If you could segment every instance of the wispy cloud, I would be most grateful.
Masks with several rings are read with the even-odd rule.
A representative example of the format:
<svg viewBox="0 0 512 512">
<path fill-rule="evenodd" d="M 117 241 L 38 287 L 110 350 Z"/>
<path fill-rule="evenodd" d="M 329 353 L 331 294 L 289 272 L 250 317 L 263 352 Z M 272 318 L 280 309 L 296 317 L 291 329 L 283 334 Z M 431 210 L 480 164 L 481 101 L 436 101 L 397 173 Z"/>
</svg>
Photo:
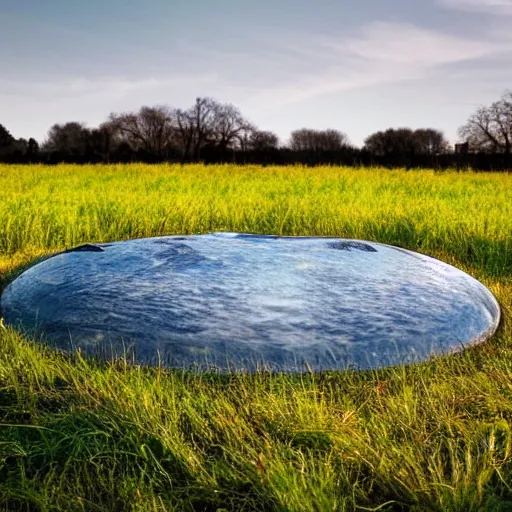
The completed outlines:
<svg viewBox="0 0 512 512">
<path fill-rule="evenodd" d="M 276 106 L 299 102 L 319 96 L 347 90 L 409 80 L 421 79 L 449 66 L 467 61 L 474 61 L 512 50 L 512 37 L 501 34 L 494 39 L 482 39 L 477 36 L 461 37 L 405 23 L 374 22 L 363 26 L 357 33 L 339 38 L 292 33 L 280 34 L 259 45 L 258 52 L 234 48 L 228 51 L 194 47 L 182 40 L 178 46 L 201 63 L 201 72 L 185 72 L 175 75 L 161 74 L 145 77 L 57 77 L 38 83 L 0 80 L 0 96 L 31 99 L 39 102 L 60 100 L 100 102 L 107 99 L 146 98 L 144 102 L 151 103 L 162 98 L 168 90 L 168 101 L 173 103 L 172 91 L 188 91 L 193 96 L 205 93 L 231 99 L 235 103 L 255 105 L 255 111 L 262 106 Z M 476 4 L 477 0 L 442 0 L 446 2 Z M 512 4 L 512 0 L 480 0 L 489 4 L 493 1 Z"/>
<path fill-rule="evenodd" d="M 118 98 L 128 95 L 142 92 L 149 95 L 153 91 L 159 89 L 188 86 L 194 83 L 215 83 L 218 78 L 216 73 L 190 76 L 186 75 L 171 77 L 151 77 L 140 79 L 134 79 L 114 77 L 102 77 L 93 79 L 87 78 L 62 78 L 51 81 L 34 83 L 0 80 L 0 96 L 13 96 L 42 101 L 48 99 L 54 101 L 57 97 L 60 101 L 68 99 L 86 99 L 90 97 L 96 98 L 112 96 Z"/>
<path fill-rule="evenodd" d="M 462 38 L 418 27 L 413 25 L 377 22 L 363 28 L 360 36 L 345 40 L 338 48 L 368 61 L 377 62 L 384 62 L 391 65 L 398 64 L 405 64 L 409 66 L 420 67 L 456 62 L 463 60 L 474 59 L 492 52 L 496 47 L 494 43 Z"/>
<path fill-rule="evenodd" d="M 439 3 L 447 7 L 469 11 L 480 12 L 484 12 L 497 15 L 512 15 L 512 0 L 439 0 Z"/>
<path fill-rule="evenodd" d="M 268 88 L 259 94 L 260 98 L 279 104 L 285 104 L 302 101 L 317 96 L 351 89 L 409 80 L 420 79 L 455 64 L 479 59 L 512 49 L 512 38 L 492 40 L 467 39 L 422 28 L 408 24 L 376 22 L 363 27 L 358 35 L 338 40 L 322 39 L 316 42 L 315 51 L 324 55 L 329 54 L 329 63 L 319 72 L 293 77 L 289 82 Z M 307 54 L 311 52 L 311 38 L 308 43 Z"/>
</svg>

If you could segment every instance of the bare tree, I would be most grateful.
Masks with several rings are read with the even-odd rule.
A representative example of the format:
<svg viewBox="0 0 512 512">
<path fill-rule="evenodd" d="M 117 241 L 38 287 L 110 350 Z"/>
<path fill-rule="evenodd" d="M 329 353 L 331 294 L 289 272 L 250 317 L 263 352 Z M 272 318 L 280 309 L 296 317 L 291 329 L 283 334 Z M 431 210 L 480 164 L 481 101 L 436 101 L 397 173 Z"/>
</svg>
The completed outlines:
<svg viewBox="0 0 512 512">
<path fill-rule="evenodd" d="M 13 136 L 11 134 L 4 126 L 0 124 L 0 148 L 7 147 L 11 145 L 15 140 Z"/>
<path fill-rule="evenodd" d="M 324 130 L 316 130 L 303 128 L 292 132 L 290 142 L 290 148 L 295 151 L 336 151 L 348 146 L 348 137 L 343 133 L 337 130 L 332 129 Z"/>
<path fill-rule="evenodd" d="M 242 115 L 239 109 L 230 104 L 222 104 L 215 102 L 213 104 L 213 125 L 212 140 L 219 149 L 231 149 L 242 146 L 243 142 L 254 128 Z"/>
<path fill-rule="evenodd" d="M 215 112 L 218 104 L 211 98 L 197 98 L 195 104 L 187 110 L 183 110 L 179 109 L 175 111 L 175 116 L 177 128 L 176 130 L 179 143 L 184 159 L 192 157 L 196 159 L 200 158 L 201 149 L 207 144 L 213 140 L 213 136 L 215 129 Z"/>
<path fill-rule="evenodd" d="M 192 149 L 194 144 L 195 128 L 194 118 L 192 114 L 189 110 L 185 111 L 177 108 L 174 113 L 174 117 L 176 121 L 176 136 L 178 147 L 181 151 L 183 160 L 187 160 L 191 157 Z"/>
<path fill-rule="evenodd" d="M 377 132 L 369 136 L 365 141 L 365 149 L 373 154 L 378 156 L 397 155 L 409 155 L 414 154 L 433 155 L 442 153 L 448 150 L 448 142 L 442 132 L 432 128 L 412 130 L 408 128 L 391 129 Z"/>
<path fill-rule="evenodd" d="M 272 150 L 276 150 L 279 146 L 279 140 L 278 136 L 274 133 L 270 131 L 263 131 L 255 129 L 250 132 L 247 137 L 244 141 L 243 149 L 245 149 L 262 152 Z"/>
<path fill-rule="evenodd" d="M 11 134 L 4 126 L 0 124 L 0 157 L 3 158 L 7 157 L 13 150 L 14 145 L 16 141 L 14 137 Z"/>
<path fill-rule="evenodd" d="M 409 154 L 415 151 L 414 133 L 411 129 L 405 128 L 399 128 L 397 129 L 389 129 L 385 131 L 379 131 L 369 136 L 365 141 L 365 149 L 371 153 L 378 156 L 394 155 Z"/>
<path fill-rule="evenodd" d="M 245 119 L 237 108 L 230 104 L 222 104 L 211 98 L 197 98 L 195 104 L 187 110 L 177 109 L 174 113 L 177 140 L 184 159 L 194 158 L 199 159 L 203 148 L 207 146 L 216 148 L 221 150 L 239 148 L 243 146 L 243 141 L 247 139 L 247 136 L 253 129 L 249 122 Z"/>
<path fill-rule="evenodd" d="M 90 131 L 83 123 L 75 122 L 69 122 L 61 125 L 57 123 L 51 127 L 48 133 L 47 138 L 43 145 L 44 151 L 51 153 L 57 153 L 66 154 L 76 158 L 83 158 L 86 154 L 88 150 Z"/>
<path fill-rule="evenodd" d="M 110 155 L 112 150 L 115 146 L 115 129 L 107 122 L 102 124 L 97 128 L 95 128 L 90 131 L 89 144 L 89 148 L 91 156 L 94 160 L 99 160 L 105 162 L 110 162 Z"/>
<path fill-rule="evenodd" d="M 15 139 L 11 134 L 4 126 L 0 124 L 0 159 L 7 161 L 11 160 L 16 161 L 23 160 L 27 158 L 30 160 L 36 156 L 39 150 L 39 146 L 35 140 L 31 137 L 28 141 L 23 138 Z"/>
<path fill-rule="evenodd" d="M 477 150 L 495 153 L 499 152 L 510 155 L 512 148 L 512 91 L 506 91 L 501 98 L 501 99 L 487 107 L 480 107 L 475 113 L 471 115 L 466 124 L 459 129 L 459 135 L 469 143 L 470 147 Z"/>
<path fill-rule="evenodd" d="M 347 135 L 337 130 L 332 129 L 328 129 L 320 133 L 323 149 L 329 151 L 334 151 L 339 150 L 349 145 L 349 141 Z"/>
<path fill-rule="evenodd" d="M 442 131 L 430 128 L 425 129 L 418 129 L 413 132 L 413 136 L 416 146 L 416 152 L 421 154 L 434 155 L 447 152 L 449 149 L 449 144 L 445 136 Z"/>
<path fill-rule="evenodd" d="M 39 150 L 39 145 L 37 141 L 33 138 L 30 138 L 27 143 L 27 155 L 31 157 L 33 157 L 38 154 Z"/>
<path fill-rule="evenodd" d="M 313 144 L 314 135 L 315 131 L 304 128 L 293 131 L 290 136 L 290 140 L 289 145 L 291 150 L 298 151 L 302 151 L 309 150 Z"/>
<path fill-rule="evenodd" d="M 154 107 L 143 107 L 137 112 L 131 113 L 117 114 L 111 113 L 109 120 L 109 131 L 117 134 L 118 140 L 123 140 L 129 143 L 133 149 L 137 150 L 141 149 L 152 155 L 158 157 L 162 157 L 165 151 L 171 145 L 174 134 L 173 115 L 172 111 L 166 106 L 158 106 Z"/>
</svg>

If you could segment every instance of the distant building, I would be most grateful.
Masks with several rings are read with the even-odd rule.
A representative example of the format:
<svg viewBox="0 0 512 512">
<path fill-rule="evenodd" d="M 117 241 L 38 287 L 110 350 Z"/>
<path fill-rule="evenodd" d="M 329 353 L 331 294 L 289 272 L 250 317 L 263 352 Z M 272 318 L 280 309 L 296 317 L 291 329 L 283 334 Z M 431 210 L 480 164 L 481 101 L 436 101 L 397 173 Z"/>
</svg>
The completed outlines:
<svg viewBox="0 0 512 512">
<path fill-rule="evenodd" d="M 469 153 L 469 144 L 468 142 L 464 142 L 466 143 L 455 144 L 455 153 L 464 155 Z"/>
</svg>

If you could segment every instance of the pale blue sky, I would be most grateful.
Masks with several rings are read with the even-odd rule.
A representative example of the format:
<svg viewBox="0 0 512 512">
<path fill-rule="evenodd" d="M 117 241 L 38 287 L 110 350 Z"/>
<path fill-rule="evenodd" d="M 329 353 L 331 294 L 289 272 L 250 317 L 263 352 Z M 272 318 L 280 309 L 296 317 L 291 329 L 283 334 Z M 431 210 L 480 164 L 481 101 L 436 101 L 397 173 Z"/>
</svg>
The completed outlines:
<svg viewBox="0 0 512 512">
<path fill-rule="evenodd" d="M 494 101 L 512 84 L 512 0 L 257 0 L 185 0 L 181 2 L 170 0 L 0 0 L 0 121 L 16 136 L 43 140 L 49 127 L 56 122 L 81 121 L 95 127 L 112 112 L 132 111 L 143 105 L 167 104 L 178 107 L 189 107 L 197 96 L 209 96 L 236 104 L 249 119 L 263 129 L 274 130 L 284 142 L 294 128 L 335 128 L 346 132 L 353 143 L 360 145 L 365 137 L 376 130 L 399 126 L 441 128 L 453 142 L 458 128 L 479 105 Z"/>
</svg>

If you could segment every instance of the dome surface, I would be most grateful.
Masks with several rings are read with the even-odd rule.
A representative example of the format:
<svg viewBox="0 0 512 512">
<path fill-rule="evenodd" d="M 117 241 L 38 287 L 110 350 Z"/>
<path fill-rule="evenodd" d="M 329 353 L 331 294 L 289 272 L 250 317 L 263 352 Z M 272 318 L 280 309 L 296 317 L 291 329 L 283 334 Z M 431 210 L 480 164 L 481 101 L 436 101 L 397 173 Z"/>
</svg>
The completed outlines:
<svg viewBox="0 0 512 512">
<path fill-rule="evenodd" d="M 1 299 L 2 314 L 7 322 L 64 350 L 81 349 L 84 353 L 112 357 L 127 356 L 142 364 L 176 367 L 207 367 L 253 371 L 259 367 L 288 371 L 341 369 L 346 367 L 373 368 L 425 360 L 434 354 L 447 353 L 488 338 L 496 331 L 500 318 L 499 305 L 490 291 L 475 279 L 454 267 L 424 255 L 378 243 L 332 238 L 283 237 L 229 233 L 216 233 L 207 235 L 163 237 L 84 246 L 56 255 L 28 269 L 5 289 Z"/>
</svg>

